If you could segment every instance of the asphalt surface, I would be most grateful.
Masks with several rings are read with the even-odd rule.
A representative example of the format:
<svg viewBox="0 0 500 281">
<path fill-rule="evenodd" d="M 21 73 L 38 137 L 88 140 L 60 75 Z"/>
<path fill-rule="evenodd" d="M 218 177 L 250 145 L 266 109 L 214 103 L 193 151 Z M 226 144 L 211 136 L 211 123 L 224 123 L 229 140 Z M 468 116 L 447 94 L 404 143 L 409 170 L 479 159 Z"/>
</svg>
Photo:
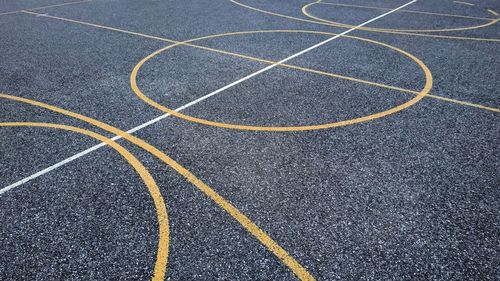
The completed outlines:
<svg viewBox="0 0 500 281">
<path fill-rule="evenodd" d="M 401 34 L 358 29 L 286 62 L 301 69 L 278 66 L 182 110 L 185 115 L 219 123 L 218 127 L 170 116 L 133 133 L 172 158 L 242 213 L 296 261 L 299 267 L 318 280 L 499 280 L 500 234 L 500 70 L 500 24 L 496 22 L 486 27 L 465 30 Z M 137 72 L 137 87 L 156 104 L 175 109 L 348 29 L 327 21 L 356 25 L 389 11 L 351 5 L 394 9 L 408 1 L 328 0 L 347 7 L 316 2 L 305 11 L 324 22 L 306 17 L 301 8 L 313 1 L 197 0 L 171 1 L 97 0 L 75 3 L 52 0 L 8 1 L 0 3 L 0 93 L 42 102 L 90 117 L 126 131 L 166 113 L 138 98 L 130 83 L 131 71 L 145 57 L 164 47 L 172 46 L 147 60 Z M 115 150 L 105 146 L 0 194 L 0 279 L 78 280 L 151 279 L 157 260 L 159 234 L 156 203 L 138 174 Z M 168 212 L 169 238 L 165 280 L 293 280 L 301 277 L 269 247 L 200 189 L 198 185 L 150 153 L 122 138 L 117 141 L 143 164 L 156 181 Z M 93 138 L 55 128 L 0 127 L 0 190 L 99 143 Z M 0 98 L 0 122 L 39 122 L 71 125 L 113 138 L 114 134 L 83 121 L 28 104 Z M 396 29 L 437 29 L 466 27 L 491 22 L 487 20 L 396 11 L 367 26 Z M 404 10 L 498 19 L 500 3 L 492 0 L 442 1 L 418 0 Z M 337 123 L 391 110 L 415 98 L 426 85 L 425 66 L 433 74 L 430 94 L 415 104 L 387 116 L 327 129 L 285 132 L 240 130 L 221 127 L 227 124 L 264 127 L 306 126 Z M 172 45 L 176 42 L 217 34 L 225 36 L 204 38 L 190 42 L 196 46 Z M 368 82 L 344 80 L 334 75 L 346 76 Z M 248 56 L 243 59 L 227 52 Z"/>
</svg>

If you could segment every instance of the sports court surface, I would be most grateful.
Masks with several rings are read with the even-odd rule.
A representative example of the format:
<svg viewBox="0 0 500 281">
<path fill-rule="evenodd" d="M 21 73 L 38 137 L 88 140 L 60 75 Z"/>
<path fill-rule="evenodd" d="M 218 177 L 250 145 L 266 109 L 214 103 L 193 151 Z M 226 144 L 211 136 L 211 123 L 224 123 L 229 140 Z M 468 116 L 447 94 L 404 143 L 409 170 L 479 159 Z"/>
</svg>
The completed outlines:
<svg viewBox="0 0 500 281">
<path fill-rule="evenodd" d="M 116 280 L 120 279 L 229 280 L 499 280 L 500 234 L 500 1 L 494 0 L 209 0 L 93 0 L 70 2 L 59 0 L 1 0 L 0 9 L 0 280 Z"/>
</svg>

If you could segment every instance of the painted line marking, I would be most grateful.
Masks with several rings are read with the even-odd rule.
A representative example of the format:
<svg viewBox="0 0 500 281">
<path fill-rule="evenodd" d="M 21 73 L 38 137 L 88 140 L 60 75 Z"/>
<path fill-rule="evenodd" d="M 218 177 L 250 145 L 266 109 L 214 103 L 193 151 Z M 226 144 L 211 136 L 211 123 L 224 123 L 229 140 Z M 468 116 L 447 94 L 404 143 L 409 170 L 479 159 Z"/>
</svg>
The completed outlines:
<svg viewBox="0 0 500 281">
<path fill-rule="evenodd" d="M 5 15 L 14 14 L 22 11 L 20 10 L 16 11 L 13 11 L 0 13 L 0 16 Z"/>
<path fill-rule="evenodd" d="M 110 125 L 80 114 L 40 102 L 28 99 L 0 93 L 0 98 L 17 101 L 45 109 L 76 119 L 80 120 L 114 134 L 121 136 L 128 141 L 148 152 L 162 161 L 196 187 L 225 211 L 260 242 L 264 246 L 278 258 L 302 280 L 314 280 L 311 274 L 297 261 L 291 256 L 276 242 L 271 237 L 244 214 L 223 197 L 184 167 L 173 159 L 145 141 Z M 111 145 L 116 144 L 111 141 Z"/>
<path fill-rule="evenodd" d="M 406 32 L 394 31 L 372 31 L 375 32 L 379 32 L 391 34 L 410 36 L 427 37 L 432 38 L 443 39 L 466 40 L 488 42 L 500 42 L 500 39 L 492 38 L 481 38 L 471 37 L 451 36 L 447 35 L 427 34 Z M 247 9 L 270 15 L 278 17 L 286 18 L 292 20 L 322 25 L 337 27 L 342 28 L 347 28 L 346 26 L 313 20 L 295 17 L 264 10 L 243 4 L 235 0 L 228 0 L 231 2 Z"/>
<path fill-rule="evenodd" d="M 57 129 L 68 131 L 85 135 L 93 138 L 107 144 L 122 156 L 141 178 L 145 185 L 153 201 L 156 212 L 158 225 L 158 237 L 157 256 L 153 273 L 152 280 L 164 280 L 167 266 L 169 245 L 169 238 L 170 234 L 169 225 L 169 220 L 166 206 L 158 186 L 146 167 L 131 153 L 121 145 L 111 140 L 104 136 L 89 130 L 84 129 L 72 126 L 50 123 L 24 122 L 1 122 L 0 127 L 37 127 Z"/>
<path fill-rule="evenodd" d="M 32 8 L 24 9 L 13 11 L 8 12 L 0 13 L 0 16 L 3 15 L 13 14 L 22 12 L 27 11 L 33 11 L 38 10 L 55 7 L 59 7 L 68 5 L 84 3 L 94 1 L 92 0 L 83 0 L 81 1 L 68 2 L 64 3 L 51 5 L 38 7 Z"/>
<path fill-rule="evenodd" d="M 222 91 L 249 79 L 275 67 L 280 64 L 299 56 L 344 35 L 345 35 L 355 30 L 359 27 L 363 26 L 384 17 L 419 0 L 413 0 L 393 10 L 376 17 L 361 24 L 342 33 L 332 37 L 308 48 L 260 70 L 244 77 L 203 97 L 201 97 L 175 110 L 181 110 L 196 104 Z M 140 129 L 155 123 L 169 116 L 171 114 L 165 114 L 134 128 L 128 131 L 132 133 Z M 8 190 L 10 190 L 36 177 L 28 177 L 21 180 L 0 190 L 0 194 L 4 193 Z M 97 145 L 80 153 L 78 157 L 70 157 L 66 163 L 70 162 L 97 149 L 102 146 Z M 56 168 L 47 168 L 45 173 L 36 173 L 40 176 L 61 166 L 65 165 L 60 162 L 50 166 Z M 303 280 L 315 280 L 311 275 L 299 275 L 297 276 Z M 112 138 L 113 141 L 123 138 L 122 136 L 116 136 Z"/>
<path fill-rule="evenodd" d="M 499 16 L 499 14 L 493 10 L 491 9 L 487 9 L 488 11 L 489 12 L 494 15 L 497 16 Z"/>
<path fill-rule="evenodd" d="M 149 98 L 141 91 L 137 84 L 137 77 L 141 67 L 149 60 L 161 53 L 180 45 L 182 44 L 173 44 L 158 50 L 152 53 L 137 63 L 130 75 L 130 84 L 132 89 L 137 96 L 145 102 L 160 110 L 191 122 L 199 123 L 211 126 L 216 126 L 231 129 L 262 131 L 279 131 L 284 132 L 326 129 L 336 127 L 345 126 L 368 121 L 387 116 L 405 109 L 415 104 L 428 94 L 432 87 L 432 76 L 431 72 L 424 63 L 412 55 L 402 50 L 387 44 L 368 39 L 348 35 L 344 35 L 344 38 L 349 38 L 359 40 L 370 43 L 379 45 L 395 51 L 413 60 L 422 70 L 425 76 L 425 84 L 421 91 L 411 100 L 399 105 L 383 111 L 361 117 L 330 123 L 312 125 L 292 126 L 266 126 L 244 125 L 230 123 L 216 122 L 172 111 L 171 109 L 166 106 L 161 105 Z M 323 32 L 330 37 L 337 34 Z M 192 41 L 197 39 L 192 39 Z"/>
<path fill-rule="evenodd" d="M 464 18 L 468 19 L 489 20 L 487 21 L 494 20 L 494 18 L 489 18 L 479 17 L 460 15 L 451 14 L 439 13 L 423 11 L 411 10 L 407 10 L 403 9 L 398 12 L 411 13 L 422 14 L 439 16 L 448 17 Z M 320 1 L 318 4 L 329 5 L 345 7 L 350 7 L 367 9 L 386 10 L 390 10 L 390 8 L 377 7 L 371 6 L 358 5 L 350 4 L 332 3 Z"/>
<path fill-rule="evenodd" d="M 323 41 L 281 60 L 266 67 L 248 75 L 233 82 L 197 99 L 189 104 L 193 105 L 211 97 L 220 93 L 230 88 L 254 77 L 263 73 L 299 56 L 319 47 L 330 42 L 355 30 L 361 27 L 377 20 L 391 14 L 396 11 L 414 3 L 419 0 L 413 0 L 397 8 L 376 17 L 341 33 L 331 37 Z M 137 86 L 134 87 L 135 83 L 135 79 L 131 79 L 131 84 L 133 89 L 137 94 Z M 143 59 L 138 65 L 141 65 L 145 60 Z M 137 65 L 133 73 L 137 73 Z M 131 77 L 135 77 L 133 74 Z M 147 57 L 148 59 L 151 55 Z M 415 101 L 418 99 L 414 99 Z"/>
<path fill-rule="evenodd" d="M 276 62 L 269 60 L 257 58 L 250 56 L 207 47 L 189 43 L 197 39 L 199 40 L 204 37 L 189 40 L 182 42 L 160 37 L 137 32 L 130 31 L 102 25 L 49 15 L 45 15 L 44 17 L 97 28 L 151 39 L 176 44 L 181 44 L 187 46 L 214 52 L 233 56 L 246 59 L 271 64 L 277 63 Z M 435 95 L 426 95 L 429 97 L 451 102 L 462 105 L 495 112 L 499 112 L 500 109 L 472 103 Z M 336 74 L 329 74 L 328 76 L 354 81 L 380 87 L 393 89 L 399 91 L 417 93 L 414 91 L 386 85 L 364 80 Z M 280 64 L 280 66 L 325 75 L 326 72 L 315 70 L 287 64 Z M 232 0 L 229 0 L 234 3 L 261 12 L 268 13 L 268 12 L 260 10 L 247 6 L 241 4 Z M 21 11 L 24 13 L 30 14 L 35 16 L 40 14 L 28 11 Z M 421 36 L 428 36 L 425 34 L 421 34 L 413 33 L 408 35 Z M 452 37 L 456 39 L 465 39 L 476 40 L 473 38 Z M 315 22 L 307 20 L 303 20 L 306 21 L 321 24 L 321 22 Z M 428 35 L 431 36 L 441 38 L 441 36 L 435 35 Z M 272 15 L 279 16 L 281 17 L 282 15 L 272 13 Z M 293 19 L 302 20 L 304 19 L 290 17 Z M 450 38 L 448 35 L 443 38 Z M 288 18 L 288 16 L 282 16 Z M 400 33 L 404 35 L 406 33 Z"/>
<path fill-rule="evenodd" d="M 159 117 L 155 118 L 157 119 L 161 118 L 161 119 L 165 118 L 163 116 L 167 117 L 168 115 L 169 114 L 164 114 L 166 115 L 163 115 Z M 138 127 L 137 131 L 138 130 L 140 126 L 145 127 L 147 126 L 145 122 L 143 125 L 136 127 L 137 129 Z M 122 137 L 117 137 L 115 138 L 119 139 Z M 156 123 L 151 121 L 155 120 L 154 119 L 149 122 Z M 134 129 L 129 130 L 131 131 Z M 148 122 L 146 122 L 148 123 L 150 123 Z M 149 124 L 147 124 L 149 125 L 151 124 Z"/>
<path fill-rule="evenodd" d="M 26 183 L 62 166 L 69 163 L 90 153 L 98 149 L 107 145 L 106 143 L 102 142 L 101 143 L 80 152 L 38 172 L 20 180 L 12 184 L 0 189 L 0 195 L 10 190 Z M 164 114 L 147 122 L 142 124 L 127 131 L 126 132 L 130 134 L 142 129 L 163 119 L 171 115 L 169 114 Z M 124 137 L 116 135 L 109 140 L 116 141 L 121 139 Z M 175 110 L 181 110 L 185 108 L 187 108 L 183 106 Z"/>
<path fill-rule="evenodd" d="M 358 28 L 361 30 L 368 31 L 382 32 L 387 31 L 405 32 L 416 33 L 425 33 L 446 32 L 459 31 L 470 30 L 488 27 L 498 22 L 498 19 L 491 19 L 488 23 L 477 25 L 462 27 L 449 28 L 433 29 L 409 29 L 387 28 L 365 27 Z M 314 20 L 320 21 L 339 26 L 346 28 L 350 28 L 354 26 L 349 24 L 348 24 L 325 19 L 317 17 L 311 14 L 307 11 L 309 7 L 311 7 L 316 4 L 321 3 L 317 1 L 304 5 L 301 10 L 304 15 Z"/>
<path fill-rule="evenodd" d="M 5 187 L 1 189 L 0 190 L 0 195 L 5 193 L 12 189 L 13 189 L 36 178 L 41 176 L 49 172 L 75 160 L 97 149 L 106 145 L 105 143 L 101 143 L 97 145 L 76 154 L 51 166 L 40 171 L 25 178 Z M 113 139 L 111 140 L 115 140 L 117 139 Z"/>
<path fill-rule="evenodd" d="M 295 58 L 312 50 L 330 42 L 357 29 L 358 28 L 391 14 L 396 11 L 414 3 L 419 0 L 413 0 L 399 7 L 365 22 L 341 33 L 334 36 L 310 47 L 279 61 L 264 68 L 246 76 L 233 82 L 214 91 L 206 95 L 201 97 L 190 103 L 190 105 L 193 105 L 204 100 L 213 96 L 219 93 L 243 82 L 258 75 L 263 73 L 275 67 Z"/>
<path fill-rule="evenodd" d="M 453 1 L 454 3 L 466 5 L 470 6 L 474 6 L 476 5 L 467 2 L 459 1 Z"/>
</svg>

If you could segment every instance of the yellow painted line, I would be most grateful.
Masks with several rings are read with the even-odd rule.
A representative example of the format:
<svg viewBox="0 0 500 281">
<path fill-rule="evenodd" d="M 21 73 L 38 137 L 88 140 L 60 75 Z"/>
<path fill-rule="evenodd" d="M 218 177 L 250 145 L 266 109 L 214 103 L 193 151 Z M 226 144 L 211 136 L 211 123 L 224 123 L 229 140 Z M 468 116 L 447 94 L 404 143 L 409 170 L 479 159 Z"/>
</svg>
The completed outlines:
<svg viewBox="0 0 500 281">
<path fill-rule="evenodd" d="M 89 117 L 57 107 L 40 102 L 28 99 L 0 93 L 0 98 L 16 101 L 47 109 L 85 122 L 121 137 L 150 153 L 168 165 L 185 178 L 223 209 L 277 257 L 301 280 L 315 280 L 313 276 L 265 232 L 261 229 L 245 215 L 224 198 L 189 171 L 173 159 L 145 141 L 115 127 Z"/>
<path fill-rule="evenodd" d="M 325 35 L 336 35 L 334 33 L 318 31 L 296 30 L 261 30 L 257 31 L 246 31 L 227 33 L 212 35 L 196 38 L 182 42 L 177 42 L 176 45 L 183 45 L 203 49 L 210 51 L 224 54 L 259 62 L 270 64 L 275 64 L 276 61 L 252 57 L 250 56 L 225 51 L 188 43 L 202 40 L 234 35 L 242 35 L 260 33 L 292 32 L 299 33 L 305 33 Z M 311 69 L 293 65 L 285 64 L 281 64 L 278 66 L 302 71 L 350 81 L 357 82 L 373 86 L 417 95 L 420 92 L 412 90 L 371 81 L 347 76 L 318 70 Z M 430 94 L 425 97 L 427 97 L 449 102 L 462 105 L 495 112 L 500 112 L 500 109 L 473 103 L 435 95 Z M 348 35 L 344 35 L 344 37 L 356 39 L 356 37 Z"/>
<path fill-rule="evenodd" d="M 460 31 L 471 30 L 488 27 L 498 22 L 500 19 L 490 19 L 490 21 L 484 24 L 466 27 L 451 28 L 439 29 L 397 29 L 381 28 L 361 27 L 357 28 L 360 30 L 380 32 L 384 32 L 388 31 L 393 32 L 393 31 L 398 32 L 420 33 L 445 32 Z M 346 28 L 353 28 L 355 25 L 346 24 L 330 20 L 320 18 L 313 15 L 308 12 L 308 8 L 314 5 L 318 4 L 318 2 L 312 2 L 302 7 L 302 13 L 306 16 L 312 19 L 319 21 Z"/>
<path fill-rule="evenodd" d="M 290 267 L 290 265 L 296 265 L 292 269 L 297 276 L 304 280 L 308 280 L 308 275 L 313 280 L 309 273 L 292 258 L 264 232 L 260 229 L 244 215 L 226 200 L 215 192 L 214 190 L 207 186 L 188 171 L 178 164 L 172 166 L 176 171 L 180 173 L 208 196 L 227 212 L 248 230 L 269 249 Z M 119 131 L 110 130 L 118 135 L 122 136 L 126 139 L 145 149 L 162 160 L 164 162 L 170 165 L 169 161 L 177 162 L 165 155 L 160 151 L 146 143 L 136 142 L 137 138 L 122 131 L 115 129 Z M 47 16 L 46 17 L 59 19 L 71 22 L 92 26 L 125 33 L 131 34 L 148 38 L 168 42 L 178 42 L 159 37 L 118 29 L 69 19 Z M 96 126 L 105 129 L 106 126 L 112 127 L 98 121 L 75 113 L 67 114 L 71 112 L 38 102 L 34 102 L 38 106 L 79 119 L 83 117 L 98 122 Z M 32 104 L 18 97 L 12 99 Z M 40 15 L 40 14 L 24 11 L 23 12 L 31 14 Z M 4 94 L 0 94 L 0 97 L 7 98 Z M 195 45 L 189 45 L 187 46 L 200 47 Z M 457 37 L 461 39 L 471 39 L 469 38 L 463 38 Z M 411 90 L 406 90 L 406 92 L 411 92 Z M 181 41 L 177 43 L 183 44 Z M 211 48 L 201 47 L 205 49 Z M 306 273 L 302 272 L 303 269 Z M 224 51 L 221 52 L 229 53 Z"/>
<path fill-rule="evenodd" d="M 43 15 L 45 17 L 69 22 L 93 27 L 142 37 L 150 39 L 162 41 L 175 44 L 179 44 L 187 46 L 241 58 L 254 61 L 270 64 L 275 64 L 276 61 L 258 58 L 250 56 L 207 47 L 189 43 L 195 41 L 231 35 L 238 35 L 260 33 L 290 32 L 286 30 L 268 30 L 246 31 L 227 33 L 212 35 L 196 38 L 181 42 L 160 37 L 106 26 L 86 22 L 64 18 L 47 15 Z M 286 64 L 280 64 L 279 67 L 284 67 L 327 76 L 353 81 L 388 89 L 404 92 L 418 94 L 418 92 L 411 90 L 393 86 L 378 83 L 370 81 L 322 71 Z M 490 107 L 463 101 L 450 99 L 449 101 L 454 103 L 497 112 Z M 293 32 L 302 33 L 309 33 L 329 35 L 335 35 L 335 33 L 317 31 L 297 30 L 293 30 Z M 454 37 L 457 39 L 467 39 L 472 40 L 475 38 L 468 38 Z M 37 13 L 24 11 L 26 13 L 36 15 L 41 15 Z M 435 98 L 440 97 L 433 95 L 426 96 Z M 410 34 L 415 36 L 419 36 L 422 34 Z M 349 37 L 347 34 L 343 37 Z M 442 100 L 447 99 L 449 98 L 443 98 Z M 434 36 L 438 35 L 429 35 Z"/>
<path fill-rule="evenodd" d="M 492 38 L 478 38 L 472 37 L 450 36 L 446 35 L 426 34 L 406 32 L 390 31 L 374 31 L 377 32 L 400 35 L 413 36 L 426 37 L 440 39 L 466 40 L 478 41 L 491 42 L 500 42 L 500 39 Z M 333 24 L 319 21 L 294 17 L 281 14 L 260 9 L 243 4 L 235 0 L 228 0 L 231 2 L 242 7 L 262 13 L 266 14 L 298 21 L 322 25 L 344 28 L 349 28 L 344 25 L 338 24 Z"/>
<path fill-rule="evenodd" d="M 25 11 L 31 11 L 45 9 L 55 7 L 59 7 L 69 5 L 84 3 L 94 1 L 92 0 L 83 0 L 81 1 L 68 2 L 64 3 L 51 5 L 38 7 L 26 9 L 19 10 L 1 13 L 0 12 L 0 16 L 3 15 L 19 13 Z"/>
<path fill-rule="evenodd" d="M 450 98 L 439 96 L 433 95 L 429 95 L 429 97 L 440 100 L 458 104 L 466 106 L 474 107 L 476 108 L 494 112 L 499 113 L 500 113 L 500 109 L 498 108 L 490 107 L 478 104 L 475 104 L 470 102 L 462 101 Z"/>
<path fill-rule="evenodd" d="M 230 35 L 236 35 L 251 34 L 260 32 L 264 33 L 283 32 L 287 32 L 287 30 L 269 30 L 247 31 L 227 33 L 205 36 L 181 42 L 160 37 L 106 26 L 80 21 L 64 18 L 46 15 L 43 16 L 46 17 L 74 23 L 103 29 L 142 37 L 171 43 L 178 44 L 210 51 L 259 62 L 271 64 L 277 63 L 275 61 L 257 58 L 250 56 L 202 46 L 189 43 L 200 40 Z M 277 66 L 290 68 L 327 76 L 363 83 L 370 85 L 394 90 L 404 92 L 418 94 L 418 92 L 411 90 L 360 79 L 337 74 L 320 71 L 287 64 L 281 64 Z M 454 103 L 497 112 L 490 107 L 463 101 L 450 99 L 449 101 Z M 294 32 L 303 33 L 309 33 L 329 35 L 335 35 L 335 33 L 327 32 L 294 30 Z M 440 96 L 428 95 L 427 97 L 436 98 Z M 32 12 L 25 12 L 34 15 L 42 15 Z M 418 36 L 421 34 L 413 34 L 412 35 Z M 457 37 L 458 40 L 463 38 Z M 443 98 L 442 100 L 447 99 L 449 98 Z M 343 37 L 349 37 L 348 35 Z"/>
<path fill-rule="evenodd" d="M 116 28 L 90 23 L 76 20 L 60 17 L 49 15 L 41 14 L 34 12 L 23 10 L 21 12 L 33 15 L 40 16 L 47 18 L 55 19 L 68 22 L 94 27 L 107 30 L 119 32 L 127 34 L 134 35 L 151 39 L 158 40 L 170 43 L 176 43 L 177 41 L 172 40 L 155 36 L 139 33 Z"/>
<path fill-rule="evenodd" d="M 499 16 L 499 14 L 493 10 L 489 9 L 488 8 L 488 12 L 489 12 L 494 15 L 497 16 Z"/>
<path fill-rule="evenodd" d="M 131 88 L 137 96 L 145 102 L 158 109 L 172 115 L 185 120 L 206 125 L 230 129 L 260 131 L 278 131 L 283 132 L 298 131 L 315 130 L 331 128 L 350 125 L 373 120 L 387 116 L 403 110 L 413 105 L 429 94 L 432 87 L 433 81 L 431 72 L 423 62 L 414 56 L 405 51 L 387 44 L 369 39 L 346 35 L 345 37 L 351 38 L 375 44 L 391 49 L 404 55 L 413 60 L 416 64 L 420 66 L 425 76 L 425 84 L 422 90 L 412 99 L 402 104 L 384 111 L 365 116 L 342 121 L 316 125 L 294 126 L 283 126 L 279 127 L 273 126 L 260 126 L 233 124 L 213 121 L 195 117 L 185 114 L 176 111 L 160 104 L 151 99 L 142 92 L 137 85 L 137 80 L 138 72 L 145 63 L 157 55 L 181 44 L 175 44 L 165 47 L 154 52 L 140 61 L 134 68 L 130 76 L 130 80 Z"/>
<path fill-rule="evenodd" d="M 471 16 L 459 15 L 453 14 L 439 13 L 423 11 L 401 9 L 397 12 L 421 14 L 430 15 L 432 15 L 446 17 L 462 18 L 469 19 L 486 20 L 490 21 L 495 19 L 492 18 L 477 17 Z M 318 2 L 319 4 L 345 7 L 349 7 L 366 9 L 383 10 L 383 11 L 392 10 L 389 8 L 359 5 L 349 4 L 334 3 L 324 2 L 320 1 L 322 2 Z"/>
<path fill-rule="evenodd" d="M 165 276 L 168 257 L 169 241 L 169 235 L 170 235 L 168 215 L 164 200 L 158 187 L 155 181 L 149 172 L 137 158 L 132 155 L 129 151 L 117 143 L 101 135 L 91 131 L 71 126 L 51 123 L 21 122 L 0 122 L 0 127 L 39 127 L 57 129 L 78 133 L 94 138 L 110 146 L 122 156 L 136 171 L 146 185 L 153 200 L 156 211 L 159 230 L 159 238 L 157 250 L 157 255 L 152 280 L 164 280 Z"/>
<path fill-rule="evenodd" d="M 474 4 L 466 2 L 460 1 L 452 1 L 455 3 L 466 5 L 471 6 L 476 6 Z"/>
</svg>

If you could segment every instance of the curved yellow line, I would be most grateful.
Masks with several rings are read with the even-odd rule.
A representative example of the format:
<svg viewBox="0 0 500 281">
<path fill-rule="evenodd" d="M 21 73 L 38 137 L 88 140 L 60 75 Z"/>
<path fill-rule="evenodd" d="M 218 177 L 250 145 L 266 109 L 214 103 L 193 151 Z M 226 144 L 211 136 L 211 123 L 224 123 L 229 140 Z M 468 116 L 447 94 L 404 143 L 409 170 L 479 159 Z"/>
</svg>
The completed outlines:
<svg viewBox="0 0 500 281">
<path fill-rule="evenodd" d="M 493 18 L 470 16 L 452 14 L 440 13 L 422 11 L 412 10 L 401 9 L 397 12 L 407 13 L 420 14 L 437 16 L 446 17 L 461 18 L 466 19 L 483 20 L 488 21 L 493 20 Z M 318 1 L 318 4 L 344 7 L 357 8 L 376 10 L 388 11 L 392 10 L 391 8 L 387 8 L 370 6 L 360 5 L 348 4 L 334 3 L 328 2 Z"/>
<path fill-rule="evenodd" d="M 313 276 L 266 233 L 228 201 L 207 185 L 188 170 L 160 150 L 141 139 L 129 134 L 126 132 L 102 122 L 86 116 L 60 108 L 40 102 L 28 99 L 0 93 L 0 98 L 3 98 L 20 102 L 43 108 L 86 122 L 111 133 L 121 136 L 125 139 L 150 153 L 171 167 L 185 178 L 223 209 L 277 257 L 301 280 L 315 280 Z"/>
<path fill-rule="evenodd" d="M 269 64 L 274 64 L 277 62 L 250 56 L 212 48 L 188 43 L 194 40 L 204 39 L 205 37 L 198 38 L 181 42 L 155 36 L 115 28 L 91 23 L 46 15 L 44 15 L 45 17 L 64 21 L 93 27 L 103 29 L 110 31 L 122 33 L 170 43 L 181 43 L 183 45 L 218 53 L 224 54 L 249 60 L 261 62 Z M 361 79 L 323 71 L 310 69 L 302 67 L 286 64 L 280 64 L 279 67 L 284 67 L 303 71 L 351 81 L 367 84 L 373 86 L 379 87 L 412 94 L 418 94 L 418 92 L 412 90 L 378 83 Z M 472 103 L 429 94 L 425 97 L 433 98 L 466 106 L 468 106 L 495 112 L 500 112 L 500 109 Z M 247 34 L 250 32 L 243 31 L 239 32 L 225 33 L 224 35 L 234 35 Z M 26 13 L 34 15 L 41 15 L 36 13 L 24 11 Z M 209 35 L 213 37 L 223 35 L 220 34 L 216 35 Z M 415 36 L 419 36 L 422 34 L 411 34 Z M 465 38 L 466 39 L 474 40 L 474 38 Z M 458 37 L 455 39 L 464 39 L 464 38 Z M 261 32 L 268 32 L 265 30 L 261 30 Z M 334 35 L 334 33 L 325 33 L 326 34 L 330 34 Z M 305 32 L 312 32 L 310 31 L 302 31 Z M 322 32 L 318 32 L 319 35 Z"/>
<path fill-rule="evenodd" d="M 415 32 L 424 33 L 441 32 L 464 31 L 469 30 L 478 29 L 490 26 L 498 22 L 500 19 L 492 19 L 490 22 L 483 24 L 475 26 L 454 28 L 442 29 L 392 29 L 382 28 L 360 27 L 356 28 L 359 30 L 378 32 L 394 31 L 399 32 Z M 306 5 L 302 7 L 302 13 L 306 16 L 310 18 L 337 26 L 340 26 L 346 28 L 353 28 L 357 26 L 341 23 L 329 20 L 324 19 L 314 16 L 307 11 L 308 8 L 318 3 L 319 2 L 314 2 Z"/>
<path fill-rule="evenodd" d="M 154 203 L 157 215 L 157 219 L 159 226 L 159 237 L 156 260 L 153 273 L 152 280 L 164 280 L 165 276 L 168 257 L 169 243 L 169 237 L 170 233 L 168 216 L 164 201 L 158 186 L 149 172 L 137 158 L 133 156 L 130 152 L 117 143 L 101 135 L 91 131 L 71 126 L 51 123 L 25 122 L 1 122 L 0 127 L 39 127 L 59 129 L 86 135 L 105 143 L 118 152 L 136 171 L 146 185 Z"/>
<path fill-rule="evenodd" d="M 187 115 L 173 110 L 154 101 L 144 94 L 139 88 L 137 84 L 137 75 L 142 66 L 149 60 L 162 52 L 180 45 L 185 44 L 185 42 L 181 42 L 165 47 L 154 52 L 143 59 L 135 66 L 130 75 L 130 81 L 131 87 L 135 94 L 141 99 L 152 106 L 160 110 L 182 119 L 193 122 L 202 124 L 230 129 L 260 131 L 279 131 L 284 132 L 314 130 L 331 128 L 350 125 L 368 121 L 387 116 L 405 109 L 413 105 L 429 94 L 432 87 L 433 81 L 431 72 L 423 62 L 414 56 L 403 50 L 387 44 L 373 40 L 353 36 L 345 35 L 344 37 L 363 41 L 383 46 L 403 54 L 413 60 L 420 66 L 424 73 L 426 81 L 423 89 L 412 99 L 407 102 L 400 105 L 384 111 L 366 116 L 342 121 L 317 125 L 295 126 L 278 127 L 272 126 L 259 126 L 232 124 L 212 121 Z M 280 30 L 268 30 L 265 32 L 308 32 L 306 31 Z M 226 36 L 227 34 L 221 35 L 214 35 L 202 37 L 203 39 Z M 308 33 L 328 34 L 324 32 L 310 32 Z M 186 41 L 189 42 L 202 39 L 197 38 Z M 253 31 L 253 33 L 258 33 L 262 31 Z"/>
<path fill-rule="evenodd" d="M 189 43 L 201 40 L 234 35 L 240 35 L 253 34 L 257 32 L 262 33 L 289 32 L 286 30 L 260 30 L 258 31 L 242 31 L 210 35 L 196 38 L 181 42 L 175 42 L 173 43 L 192 47 L 241 58 L 245 59 L 270 64 L 278 63 L 276 61 L 268 60 L 231 52 Z M 278 66 L 302 71 L 330 77 L 337 78 L 360 83 L 382 88 L 418 95 L 418 91 L 403 88 L 352 77 L 303 67 L 283 63 Z M 426 97 L 432 98 L 465 106 L 473 107 L 484 110 L 495 112 L 500 112 L 500 109 L 479 104 L 454 99 L 430 94 L 429 93 Z M 335 33 L 319 31 L 295 30 L 293 32 L 302 33 L 308 33 L 328 35 L 336 35 Z M 343 36 L 349 38 L 351 35 L 345 35 Z"/>
<path fill-rule="evenodd" d="M 429 34 L 413 33 L 409 32 L 387 31 L 377 31 L 385 33 L 401 35 L 414 36 L 434 38 L 443 39 L 468 40 L 476 41 L 495 42 L 500 42 L 500 39 L 490 38 L 481 38 L 469 37 L 453 36 L 445 35 Z M 347 28 L 342 25 L 336 25 L 324 22 L 294 17 L 281 14 L 260 9 L 243 4 L 234 0 L 228 0 L 231 2 L 242 7 L 262 13 L 275 16 L 289 19 L 293 20 L 322 25 L 330 26 L 334 27 Z"/>
</svg>

